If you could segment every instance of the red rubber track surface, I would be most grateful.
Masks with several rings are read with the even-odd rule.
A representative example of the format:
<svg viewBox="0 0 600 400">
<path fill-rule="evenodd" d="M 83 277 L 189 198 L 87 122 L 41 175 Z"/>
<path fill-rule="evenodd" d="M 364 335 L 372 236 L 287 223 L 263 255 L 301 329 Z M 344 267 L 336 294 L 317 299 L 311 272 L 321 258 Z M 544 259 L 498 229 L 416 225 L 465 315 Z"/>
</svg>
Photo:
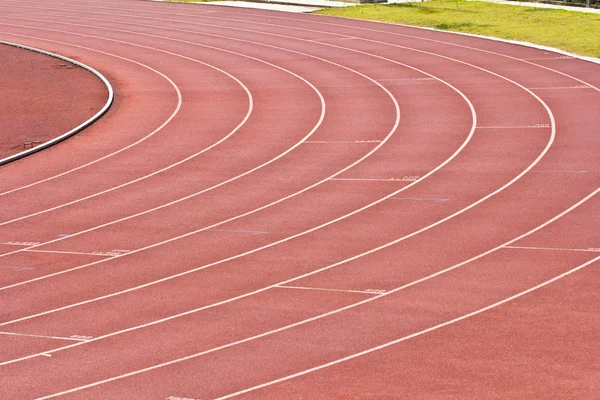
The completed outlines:
<svg viewBox="0 0 600 400">
<path fill-rule="evenodd" d="M 32 146 L 23 143 L 36 141 L 45 142 L 69 131 L 90 118 L 105 105 L 107 92 L 106 88 L 98 78 L 84 69 L 58 59 L 34 52 L 0 44 L 0 82 L 2 94 L 0 98 L 0 109 L 5 117 L 0 120 L 0 159 L 23 151 Z"/>
<path fill-rule="evenodd" d="M 598 362 L 600 225 L 599 197 L 600 66 L 551 52 L 472 37 L 415 28 L 309 15 L 137 1 L 0 1 L 0 38 L 76 58 L 105 74 L 115 88 L 115 102 L 110 111 L 83 134 L 0 170 L 0 392 L 3 398 L 159 399 L 267 398 L 344 399 L 382 398 L 595 398 L 600 379 Z"/>
</svg>

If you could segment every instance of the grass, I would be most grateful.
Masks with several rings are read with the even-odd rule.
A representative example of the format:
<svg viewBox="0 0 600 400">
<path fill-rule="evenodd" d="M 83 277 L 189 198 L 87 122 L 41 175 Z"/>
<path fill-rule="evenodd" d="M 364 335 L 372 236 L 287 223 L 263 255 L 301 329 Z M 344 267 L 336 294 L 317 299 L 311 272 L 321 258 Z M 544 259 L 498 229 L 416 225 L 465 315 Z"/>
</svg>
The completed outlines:
<svg viewBox="0 0 600 400">
<path fill-rule="evenodd" d="M 383 5 L 364 5 L 335 9 L 326 9 L 315 12 L 320 14 L 404 24 L 436 28 L 442 30 L 454 31 L 491 36 L 507 39 L 530 42 L 562 49 L 573 53 L 595 57 L 600 57 L 600 15 L 560 10 L 494 4 L 490 3 L 459 0 L 431 0 L 426 2 Z"/>
</svg>

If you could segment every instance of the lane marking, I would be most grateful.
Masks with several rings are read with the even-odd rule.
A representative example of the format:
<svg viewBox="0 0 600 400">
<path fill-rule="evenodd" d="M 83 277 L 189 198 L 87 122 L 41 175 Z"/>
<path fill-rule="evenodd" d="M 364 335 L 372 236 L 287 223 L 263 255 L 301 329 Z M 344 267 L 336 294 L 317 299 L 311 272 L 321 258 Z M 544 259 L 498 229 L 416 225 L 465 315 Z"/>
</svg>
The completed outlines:
<svg viewBox="0 0 600 400">
<path fill-rule="evenodd" d="M 547 128 L 551 128 L 550 124 L 534 124 L 536 125 L 515 126 L 478 126 L 477 129 L 536 129 Z"/>
<path fill-rule="evenodd" d="M 334 140 L 327 141 L 325 140 L 312 140 L 310 141 L 305 141 L 305 143 L 319 144 L 332 143 L 379 143 L 382 141 L 380 140 L 356 140 L 352 141 Z"/>
<path fill-rule="evenodd" d="M 388 181 L 409 182 L 414 182 L 419 180 L 421 178 L 418 176 L 405 176 L 407 177 L 399 178 L 332 178 L 329 180 L 336 181 Z"/>
<path fill-rule="evenodd" d="M 34 270 L 37 268 L 28 267 L 16 266 L 0 266 L 0 269 L 11 269 L 19 271 Z"/>
<path fill-rule="evenodd" d="M 330 288 L 325 288 L 307 287 L 297 286 L 281 285 L 277 285 L 276 288 L 293 289 L 302 290 L 321 291 L 338 292 L 353 293 L 357 293 L 375 295 L 380 295 L 386 292 L 384 290 L 373 289 L 363 290 L 365 291 L 357 290 L 336 289 Z"/>
<path fill-rule="evenodd" d="M 33 250 L 25 249 L 24 252 L 43 253 L 61 254 L 74 255 L 86 255 L 97 256 L 110 257 L 114 257 L 120 254 L 121 253 L 99 252 L 95 252 L 91 253 L 85 252 L 63 251 L 55 250 Z"/>
<path fill-rule="evenodd" d="M 270 233 L 266 231 L 262 231 L 242 230 L 234 230 L 214 229 L 210 229 L 209 232 L 218 232 L 237 233 L 250 233 L 256 235 L 262 235 Z"/>
<path fill-rule="evenodd" d="M 46 335 L 30 334 L 22 333 L 10 332 L 6 332 L 0 331 L 0 335 L 31 337 L 49 339 L 66 340 L 70 341 L 74 341 L 81 342 L 86 341 L 89 339 L 84 339 L 77 337 L 68 337 L 50 336 Z"/>
<path fill-rule="evenodd" d="M 376 79 L 379 81 L 435 81 L 435 79 L 434 78 L 424 77 L 415 77 L 411 78 L 386 78 Z"/>
<path fill-rule="evenodd" d="M 29 242 L 11 241 L 7 241 L 9 242 L 4 242 L 0 243 L 0 244 L 4 245 L 19 246 L 36 246 L 41 244 L 41 242 Z"/>
<path fill-rule="evenodd" d="M 511 249 L 517 249 L 536 250 L 557 251 L 561 251 L 584 252 L 600 252 L 600 248 L 589 248 L 585 249 L 567 248 L 552 248 L 544 247 L 522 246 L 504 246 L 504 248 Z"/>
<path fill-rule="evenodd" d="M 530 172 L 539 173 L 586 173 L 589 171 L 583 170 L 533 170 Z"/>
<path fill-rule="evenodd" d="M 391 197 L 390 200 L 398 200 L 417 201 L 428 201 L 441 202 L 445 202 L 449 200 L 448 198 L 422 198 L 404 197 Z"/>
<path fill-rule="evenodd" d="M 593 87 L 585 85 L 575 85 L 575 86 L 555 87 L 539 87 L 531 88 L 531 90 L 552 90 L 571 89 L 593 89 Z"/>
<path fill-rule="evenodd" d="M 526 58 L 521 58 L 520 60 L 528 61 L 532 61 L 541 60 L 539 61 L 550 60 L 569 59 L 575 59 L 574 57 L 568 56 L 560 56 L 556 57 L 546 57 Z"/>
</svg>

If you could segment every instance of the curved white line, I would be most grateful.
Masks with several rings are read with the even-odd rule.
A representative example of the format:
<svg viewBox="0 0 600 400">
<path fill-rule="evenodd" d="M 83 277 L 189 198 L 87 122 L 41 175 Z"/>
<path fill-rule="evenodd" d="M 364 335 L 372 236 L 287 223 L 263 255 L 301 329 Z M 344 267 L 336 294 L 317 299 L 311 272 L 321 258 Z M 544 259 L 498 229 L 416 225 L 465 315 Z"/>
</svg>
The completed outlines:
<svg viewBox="0 0 600 400">
<path fill-rule="evenodd" d="M 22 158 L 52 146 L 80 132 L 101 118 L 108 110 L 112 104 L 114 99 L 114 91 L 109 81 L 103 75 L 93 68 L 81 62 L 71 59 L 67 57 L 32 47 L 6 41 L 0 40 L 0 44 L 35 52 L 65 61 L 78 66 L 86 70 L 96 76 L 106 86 L 108 93 L 108 97 L 106 102 L 102 108 L 93 116 L 76 127 L 60 135 L 37 146 L 10 156 L 0 159 L 0 166 Z"/>
</svg>

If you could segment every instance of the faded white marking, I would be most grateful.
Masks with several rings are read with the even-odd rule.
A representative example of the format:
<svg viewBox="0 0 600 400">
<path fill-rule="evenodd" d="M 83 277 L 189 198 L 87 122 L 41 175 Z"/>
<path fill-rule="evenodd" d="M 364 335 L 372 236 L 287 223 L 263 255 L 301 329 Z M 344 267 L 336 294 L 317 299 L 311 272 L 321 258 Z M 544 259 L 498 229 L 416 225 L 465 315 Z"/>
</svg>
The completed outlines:
<svg viewBox="0 0 600 400">
<path fill-rule="evenodd" d="M 376 290 L 370 289 L 362 291 L 360 290 L 338 289 L 331 288 L 327 288 L 307 287 L 298 286 L 278 285 L 277 288 L 294 289 L 302 290 L 325 291 L 337 292 L 358 293 L 375 295 L 377 294 L 381 294 L 385 292 L 384 290 Z"/>
</svg>

